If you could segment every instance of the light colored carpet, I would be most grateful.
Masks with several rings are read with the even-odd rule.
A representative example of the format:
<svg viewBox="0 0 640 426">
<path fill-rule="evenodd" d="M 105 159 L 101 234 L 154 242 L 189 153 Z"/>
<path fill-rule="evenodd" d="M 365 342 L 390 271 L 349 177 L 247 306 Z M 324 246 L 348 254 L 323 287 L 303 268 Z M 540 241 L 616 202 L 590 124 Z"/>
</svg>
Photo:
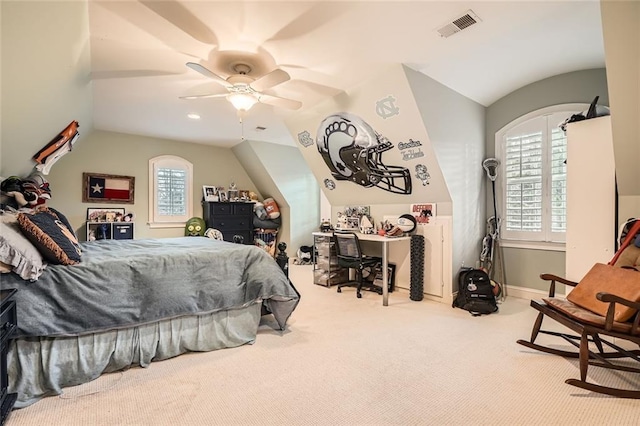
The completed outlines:
<svg viewBox="0 0 640 426">
<path fill-rule="evenodd" d="M 509 297 L 500 307 L 499 313 L 475 318 L 465 311 L 431 301 L 411 302 L 407 290 L 390 293 L 390 306 L 383 308 L 380 296 L 366 291 L 362 299 L 355 298 L 355 289 L 346 289 L 339 295 L 335 289 L 312 285 L 312 266 L 291 265 L 290 276 L 302 295 L 299 307 L 293 314 L 286 332 L 280 333 L 263 323 L 255 344 L 212 352 L 187 354 L 143 368 L 105 375 L 91 383 L 71 388 L 59 397 L 49 397 L 29 407 L 11 413 L 7 426 L 38 425 L 344 425 L 369 424 L 444 425 L 640 425 L 640 401 L 619 399 L 591 393 L 565 384 L 564 379 L 579 377 L 577 362 L 529 350 L 515 343 L 517 338 L 528 338 L 536 313 L 525 300 Z M 594 368 L 594 379 L 602 383 L 634 376 L 621 373 L 599 372 Z M 637 374 L 630 386 L 640 387 L 640 379 Z"/>
</svg>

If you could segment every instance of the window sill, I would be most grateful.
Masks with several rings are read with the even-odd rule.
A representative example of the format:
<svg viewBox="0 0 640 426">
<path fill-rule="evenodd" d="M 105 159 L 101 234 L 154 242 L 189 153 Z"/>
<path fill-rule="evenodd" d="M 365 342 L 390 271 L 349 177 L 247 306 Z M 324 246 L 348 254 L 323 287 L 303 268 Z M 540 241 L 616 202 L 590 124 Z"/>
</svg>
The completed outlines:
<svg viewBox="0 0 640 426">
<path fill-rule="evenodd" d="M 504 240 L 500 239 L 499 243 L 501 247 L 510 248 L 537 250 L 553 251 L 566 252 L 565 243 L 545 242 L 524 241 L 508 240 Z"/>
<path fill-rule="evenodd" d="M 156 228 L 184 228 L 186 224 L 186 222 L 167 223 L 159 222 L 147 222 L 148 226 L 153 229 Z"/>
</svg>

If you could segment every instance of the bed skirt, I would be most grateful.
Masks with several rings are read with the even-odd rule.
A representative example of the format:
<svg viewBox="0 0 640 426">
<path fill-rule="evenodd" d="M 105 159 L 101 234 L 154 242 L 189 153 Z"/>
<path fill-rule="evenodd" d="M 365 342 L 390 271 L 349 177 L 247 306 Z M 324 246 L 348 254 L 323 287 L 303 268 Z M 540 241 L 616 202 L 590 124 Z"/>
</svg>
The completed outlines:
<svg viewBox="0 0 640 426">
<path fill-rule="evenodd" d="M 15 408 L 26 407 L 47 396 L 63 394 L 63 387 L 79 385 L 94 380 L 102 374 L 126 369 L 133 365 L 146 367 L 153 361 L 168 359 L 187 352 L 206 351 L 235 347 L 255 341 L 261 317 L 261 303 L 256 303 L 244 308 L 221 311 L 209 314 L 176 318 L 128 328 L 73 337 L 18 338 L 10 342 L 7 360 L 9 380 L 7 391 L 18 394 Z"/>
</svg>

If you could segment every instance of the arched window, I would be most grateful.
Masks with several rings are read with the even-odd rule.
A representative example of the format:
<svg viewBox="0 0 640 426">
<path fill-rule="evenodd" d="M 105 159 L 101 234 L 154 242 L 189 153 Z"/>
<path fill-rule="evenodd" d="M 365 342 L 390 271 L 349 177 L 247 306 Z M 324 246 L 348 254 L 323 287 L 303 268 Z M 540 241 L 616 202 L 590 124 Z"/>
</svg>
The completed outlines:
<svg viewBox="0 0 640 426">
<path fill-rule="evenodd" d="M 546 243 L 564 243 L 566 227 L 566 165 L 567 141 L 564 131 L 559 127 L 567 118 L 588 108 L 586 104 L 566 104 L 541 109 L 525 115 L 513 121 L 496 133 L 496 153 L 500 162 L 500 170 L 496 182 L 496 191 L 500 206 L 498 213 L 501 222 L 500 237 L 507 244 L 511 242 Z"/>
<path fill-rule="evenodd" d="M 192 187 L 193 165 L 188 161 L 178 156 L 164 155 L 149 159 L 149 224 L 151 228 L 170 227 L 183 227 L 188 219 L 192 217 Z"/>
</svg>

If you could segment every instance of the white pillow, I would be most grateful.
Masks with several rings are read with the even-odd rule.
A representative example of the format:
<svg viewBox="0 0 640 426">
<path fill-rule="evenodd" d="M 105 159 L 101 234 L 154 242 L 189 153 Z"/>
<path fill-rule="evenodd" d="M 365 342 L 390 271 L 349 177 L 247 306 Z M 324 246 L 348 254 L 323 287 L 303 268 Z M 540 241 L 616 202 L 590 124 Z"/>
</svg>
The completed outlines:
<svg viewBox="0 0 640 426">
<path fill-rule="evenodd" d="M 32 243 L 23 235 L 15 221 L 11 219 L 10 214 L 4 213 L 0 222 L 0 262 L 10 265 L 13 271 L 25 280 L 33 281 L 37 280 L 47 266 L 47 264 L 40 253 Z"/>
</svg>

